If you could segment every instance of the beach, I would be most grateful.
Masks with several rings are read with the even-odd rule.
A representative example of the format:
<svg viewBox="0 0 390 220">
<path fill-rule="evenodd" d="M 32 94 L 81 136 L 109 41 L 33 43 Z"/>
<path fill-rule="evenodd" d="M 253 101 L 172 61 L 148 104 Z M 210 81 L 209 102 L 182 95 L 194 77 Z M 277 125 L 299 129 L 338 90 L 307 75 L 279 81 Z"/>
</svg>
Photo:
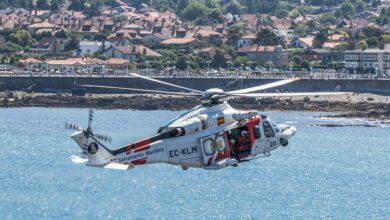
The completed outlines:
<svg viewBox="0 0 390 220">
<path fill-rule="evenodd" d="M 165 95 L 120 94 L 86 94 L 86 96 L 73 96 L 67 93 L 37 93 L 13 92 L 12 94 L 0 93 L 1 100 L 0 107 L 42 107 L 65 108 L 85 108 L 108 109 L 156 110 L 185 110 L 206 102 L 200 98 Z M 323 112 L 336 113 L 334 117 L 359 117 L 386 120 L 390 120 L 390 97 L 363 93 L 359 94 L 355 93 L 351 93 L 343 95 L 321 96 L 309 97 L 303 96 L 268 98 L 230 98 L 225 99 L 235 108 L 240 109 L 254 109 L 260 111 L 292 111 L 315 112 Z"/>
</svg>

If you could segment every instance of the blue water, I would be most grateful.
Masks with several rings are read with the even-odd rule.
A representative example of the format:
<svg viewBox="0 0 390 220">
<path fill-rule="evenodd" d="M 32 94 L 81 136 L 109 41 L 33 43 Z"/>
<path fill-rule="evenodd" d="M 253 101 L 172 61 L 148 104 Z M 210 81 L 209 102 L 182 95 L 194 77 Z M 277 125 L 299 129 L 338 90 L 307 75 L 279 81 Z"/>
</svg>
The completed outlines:
<svg viewBox="0 0 390 220">
<path fill-rule="evenodd" d="M 233 167 L 215 171 L 209 171 L 201 169 L 190 169 L 183 172 L 180 167 L 163 164 L 159 164 L 139 167 L 129 171 L 122 171 L 93 168 L 71 163 L 69 157 L 73 154 L 78 154 L 79 150 L 69 137 L 71 132 L 64 129 L 64 121 L 78 122 L 82 125 L 86 125 L 87 113 L 86 109 L 65 109 L 22 108 L 18 109 L 0 109 L 0 219 L 331 219 L 390 219 L 390 126 L 370 128 L 362 127 L 347 127 L 333 128 L 309 126 L 311 124 L 325 121 L 313 118 L 321 113 L 267 113 L 277 122 L 289 121 L 297 127 L 298 133 L 290 142 L 289 146 L 272 152 L 272 156 Z M 96 110 L 93 128 L 97 131 L 111 134 L 115 140 L 113 145 L 120 145 L 137 138 L 155 133 L 158 127 L 173 118 L 179 112 L 153 111 Z"/>
</svg>

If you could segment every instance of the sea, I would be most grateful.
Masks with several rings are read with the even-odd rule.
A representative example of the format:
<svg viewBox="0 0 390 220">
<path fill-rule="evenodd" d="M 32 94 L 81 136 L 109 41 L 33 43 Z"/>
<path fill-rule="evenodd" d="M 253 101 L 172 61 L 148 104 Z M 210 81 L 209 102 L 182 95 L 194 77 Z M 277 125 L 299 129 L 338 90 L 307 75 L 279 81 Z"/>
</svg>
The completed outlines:
<svg viewBox="0 0 390 220">
<path fill-rule="evenodd" d="M 324 117 L 330 113 L 274 112 L 264 112 L 276 122 L 284 122 L 294 125 L 297 129 L 297 133 L 290 141 L 289 146 L 272 151 L 270 156 L 220 170 L 189 169 L 185 171 L 177 166 L 162 164 L 139 166 L 127 171 L 94 168 L 72 163 L 70 159 L 70 155 L 79 155 L 80 150 L 70 138 L 72 132 L 64 128 L 65 122 L 73 122 L 85 127 L 88 119 L 88 109 L 46 108 L 1 108 L 0 113 L 0 219 L 177 219 L 390 219 L 390 125 L 376 121 L 368 121 L 364 119 L 337 119 Z M 114 148 L 143 137 L 155 134 L 159 128 L 181 112 L 165 111 L 95 110 L 92 127 L 96 132 L 112 136 L 113 141 L 109 146 Z"/>
</svg>

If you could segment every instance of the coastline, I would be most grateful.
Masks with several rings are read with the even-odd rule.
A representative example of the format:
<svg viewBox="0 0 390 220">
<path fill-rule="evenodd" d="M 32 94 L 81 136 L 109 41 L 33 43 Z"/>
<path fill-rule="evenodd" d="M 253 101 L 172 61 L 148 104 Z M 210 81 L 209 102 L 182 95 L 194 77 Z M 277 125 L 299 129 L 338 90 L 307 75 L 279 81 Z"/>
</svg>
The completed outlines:
<svg viewBox="0 0 390 220">
<path fill-rule="evenodd" d="M 67 93 L 40 93 L 30 94 L 22 92 L 16 92 L 11 96 L 6 97 L 5 93 L 1 94 L 0 108 L 15 107 L 39 107 L 72 108 L 120 109 L 147 110 L 186 110 L 202 103 L 201 99 L 190 97 L 182 97 L 167 95 L 116 94 L 88 94 L 84 97 L 80 96 L 73 96 Z M 229 98 L 227 102 L 237 109 L 255 109 L 261 111 L 284 111 L 325 112 L 332 113 L 332 117 L 363 118 L 386 120 L 390 120 L 390 97 L 367 94 L 354 94 L 350 95 L 317 97 L 295 97 L 273 98 Z"/>
</svg>

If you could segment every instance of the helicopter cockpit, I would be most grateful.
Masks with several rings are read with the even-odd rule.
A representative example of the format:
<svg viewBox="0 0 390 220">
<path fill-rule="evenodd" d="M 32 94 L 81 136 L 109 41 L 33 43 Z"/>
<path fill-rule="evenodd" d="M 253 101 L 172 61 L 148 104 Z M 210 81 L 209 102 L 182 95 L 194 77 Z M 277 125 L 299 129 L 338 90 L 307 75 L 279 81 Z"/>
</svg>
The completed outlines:
<svg viewBox="0 0 390 220">
<path fill-rule="evenodd" d="M 276 136 L 280 131 L 277 125 L 268 117 L 264 115 L 260 115 L 251 119 L 246 123 L 227 131 L 227 135 L 231 149 L 231 155 L 238 160 L 240 160 L 247 157 L 253 153 L 252 149 L 256 144 L 261 145 L 262 151 L 266 151 L 266 149 L 272 147 L 276 146 Z M 260 150 L 258 145 L 255 150 Z"/>
</svg>

